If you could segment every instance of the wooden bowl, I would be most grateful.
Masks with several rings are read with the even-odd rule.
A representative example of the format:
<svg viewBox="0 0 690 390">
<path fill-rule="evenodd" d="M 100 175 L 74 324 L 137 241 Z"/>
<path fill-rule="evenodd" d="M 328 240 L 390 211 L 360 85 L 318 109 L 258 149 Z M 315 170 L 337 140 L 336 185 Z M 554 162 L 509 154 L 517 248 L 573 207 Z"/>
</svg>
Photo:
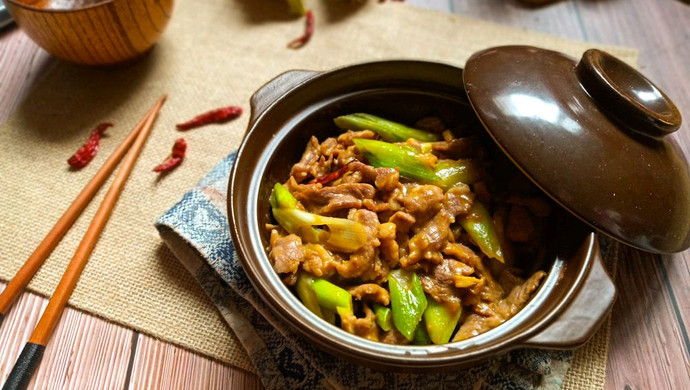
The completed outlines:
<svg viewBox="0 0 690 390">
<path fill-rule="evenodd" d="M 144 54 L 157 42 L 167 25 L 172 13 L 174 0 L 5 0 L 5 4 L 21 29 L 35 42 L 54 56 L 72 62 L 90 65 L 107 65 L 125 63 L 136 59 Z"/>
</svg>

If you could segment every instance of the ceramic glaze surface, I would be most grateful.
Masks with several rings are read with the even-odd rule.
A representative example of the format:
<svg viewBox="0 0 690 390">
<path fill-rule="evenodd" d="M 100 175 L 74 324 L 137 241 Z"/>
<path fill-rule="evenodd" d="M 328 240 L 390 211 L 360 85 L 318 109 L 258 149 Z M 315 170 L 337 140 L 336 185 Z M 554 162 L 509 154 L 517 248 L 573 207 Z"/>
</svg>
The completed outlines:
<svg viewBox="0 0 690 390">
<path fill-rule="evenodd" d="M 578 74 L 576 61 L 559 53 L 530 47 L 512 46 L 491 49 L 475 54 L 468 62 L 464 74 L 465 85 L 470 101 L 478 116 L 496 142 L 515 164 L 543 190 L 564 207 L 596 229 L 602 231 L 618 240 L 647 251 L 665 253 L 682 251 L 690 246 L 690 177 L 686 163 L 670 142 L 657 136 L 676 130 L 680 124 L 680 115 L 671 101 L 660 91 L 630 67 L 610 58 L 588 52 L 582 61 L 591 66 Z"/>
</svg>

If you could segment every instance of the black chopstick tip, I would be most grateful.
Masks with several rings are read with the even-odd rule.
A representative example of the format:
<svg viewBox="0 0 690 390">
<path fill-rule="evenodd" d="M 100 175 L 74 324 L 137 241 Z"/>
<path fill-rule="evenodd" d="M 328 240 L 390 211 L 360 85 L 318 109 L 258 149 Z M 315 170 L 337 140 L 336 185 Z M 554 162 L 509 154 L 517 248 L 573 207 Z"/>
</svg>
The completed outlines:
<svg viewBox="0 0 690 390">
<path fill-rule="evenodd" d="M 2 390 L 25 390 L 28 386 L 31 379 L 42 358 L 45 349 L 44 345 L 27 342 L 21 352 L 7 379 L 2 388 Z"/>
</svg>

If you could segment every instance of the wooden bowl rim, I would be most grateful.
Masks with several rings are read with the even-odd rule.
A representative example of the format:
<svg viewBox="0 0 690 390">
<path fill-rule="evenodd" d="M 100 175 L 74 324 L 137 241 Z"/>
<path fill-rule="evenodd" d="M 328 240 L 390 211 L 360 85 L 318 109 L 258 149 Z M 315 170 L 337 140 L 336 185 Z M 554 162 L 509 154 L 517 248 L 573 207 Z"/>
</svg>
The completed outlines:
<svg viewBox="0 0 690 390">
<path fill-rule="evenodd" d="M 96 3 L 74 8 L 66 9 L 41 8 L 26 4 L 20 0 L 3 0 L 6 4 L 10 3 L 15 6 L 31 11 L 46 13 L 70 13 L 79 12 L 103 6 L 107 4 L 114 2 L 118 0 L 101 0 Z"/>
</svg>

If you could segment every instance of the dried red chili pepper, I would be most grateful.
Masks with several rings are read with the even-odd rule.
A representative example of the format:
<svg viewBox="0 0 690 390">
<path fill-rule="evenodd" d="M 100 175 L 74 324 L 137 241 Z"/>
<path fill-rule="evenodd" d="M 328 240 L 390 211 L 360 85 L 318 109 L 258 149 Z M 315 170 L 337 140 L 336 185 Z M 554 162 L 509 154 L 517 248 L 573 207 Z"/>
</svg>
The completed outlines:
<svg viewBox="0 0 690 390">
<path fill-rule="evenodd" d="M 338 179 L 344 175 L 349 169 L 349 164 L 346 165 L 337 170 L 321 176 L 310 181 L 309 184 L 317 184 L 315 183 L 327 184 Z"/>
<path fill-rule="evenodd" d="M 105 122 L 98 125 L 91 133 L 87 140 L 67 161 L 72 168 L 79 169 L 85 167 L 94 158 L 98 151 L 100 140 L 104 134 L 105 130 L 114 125 L 111 123 Z"/>
<path fill-rule="evenodd" d="M 186 141 L 182 137 L 176 140 L 172 149 L 172 153 L 160 164 L 155 167 L 152 171 L 159 172 L 166 172 L 171 170 L 180 164 L 185 156 L 187 145 Z"/>
<path fill-rule="evenodd" d="M 297 49 L 303 47 L 310 39 L 314 32 L 314 16 L 312 10 L 307 10 L 305 14 L 306 18 L 305 27 L 305 31 L 303 35 L 297 38 L 290 42 L 287 46 L 292 49 Z"/>
<path fill-rule="evenodd" d="M 236 118 L 242 114 L 242 108 L 237 106 L 230 106 L 212 110 L 199 115 L 192 119 L 186 122 L 178 124 L 176 126 L 178 130 L 187 130 L 213 123 L 221 123 Z"/>
</svg>

